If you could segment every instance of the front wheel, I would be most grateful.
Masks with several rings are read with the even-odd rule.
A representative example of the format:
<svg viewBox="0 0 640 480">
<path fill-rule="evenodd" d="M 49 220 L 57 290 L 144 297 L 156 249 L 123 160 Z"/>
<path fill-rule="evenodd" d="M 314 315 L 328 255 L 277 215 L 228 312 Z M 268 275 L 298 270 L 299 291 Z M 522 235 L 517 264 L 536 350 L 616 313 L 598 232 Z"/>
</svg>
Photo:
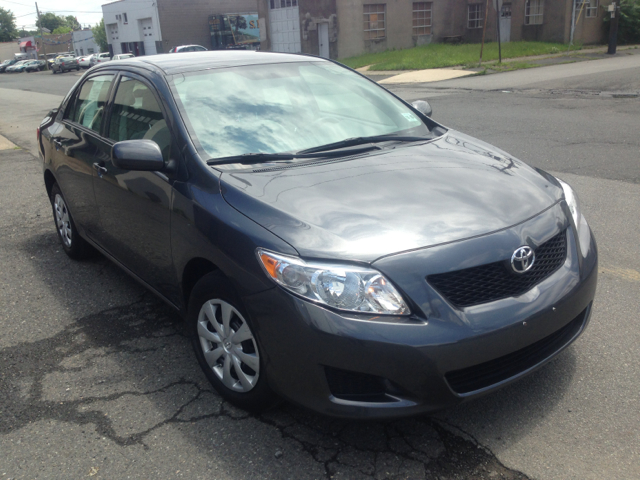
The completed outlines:
<svg viewBox="0 0 640 480">
<path fill-rule="evenodd" d="M 78 234 L 75 224 L 60 189 L 56 183 L 52 188 L 50 198 L 53 210 L 53 214 L 58 237 L 66 254 L 71 258 L 76 260 L 90 257 L 94 252 L 93 248 Z"/>
<path fill-rule="evenodd" d="M 264 369 L 264 360 L 261 356 L 261 349 L 255 336 L 254 331 L 240 302 L 228 279 L 218 270 L 203 277 L 193 289 L 189 303 L 188 321 L 191 338 L 198 362 L 214 388 L 222 397 L 239 407 L 252 412 L 262 411 L 276 404 L 276 398 L 268 385 Z"/>
</svg>

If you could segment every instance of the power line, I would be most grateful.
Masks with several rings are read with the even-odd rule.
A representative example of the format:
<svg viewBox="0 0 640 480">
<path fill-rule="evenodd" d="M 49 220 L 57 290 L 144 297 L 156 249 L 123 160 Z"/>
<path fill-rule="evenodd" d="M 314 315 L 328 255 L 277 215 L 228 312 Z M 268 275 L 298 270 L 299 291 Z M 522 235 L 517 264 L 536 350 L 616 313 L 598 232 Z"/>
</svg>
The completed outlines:
<svg viewBox="0 0 640 480">
<path fill-rule="evenodd" d="M 17 2 L 9 0 L 0 0 L 1 1 L 9 3 L 11 3 L 19 5 L 31 7 L 31 5 Z"/>
</svg>

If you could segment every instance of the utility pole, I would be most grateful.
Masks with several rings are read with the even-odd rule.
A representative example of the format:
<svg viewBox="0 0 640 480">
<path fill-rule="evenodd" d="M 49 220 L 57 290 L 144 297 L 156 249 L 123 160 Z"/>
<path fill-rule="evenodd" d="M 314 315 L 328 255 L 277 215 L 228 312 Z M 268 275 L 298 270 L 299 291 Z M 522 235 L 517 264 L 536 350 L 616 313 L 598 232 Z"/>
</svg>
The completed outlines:
<svg viewBox="0 0 640 480">
<path fill-rule="evenodd" d="M 37 2 L 35 2 L 36 10 L 37 12 L 38 22 L 40 25 L 40 33 L 42 49 L 45 63 L 45 70 L 49 70 L 49 66 L 47 58 L 46 53 L 45 43 L 42 28 L 42 24 L 40 20 L 40 13 L 38 7 Z"/>
<path fill-rule="evenodd" d="M 576 1 L 578 0 L 573 0 L 572 11 L 572 19 L 570 35 L 570 45 L 573 45 L 574 37 L 576 22 L 575 18 L 576 16 Z"/>
<path fill-rule="evenodd" d="M 487 0 L 486 5 L 484 20 L 483 33 L 482 38 L 482 42 L 480 54 L 479 66 L 483 65 L 482 64 L 483 51 L 485 40 L 485 36 L 489 6 L 489 1 L 491 0 Z"/>
<path fill-rule="evenodd" d="M 502 60 L 501 51 L 501 33 L 500 29 L 501 9 L 501 4 L 502 2 L 498 0 L 496 3 L 497 25 L 497 33 L 499 49 L 499 63 L 501 64 Z"/>
<path fill-rule="evenodd" d="M 618 2 L 613 2 L 609 7 L 609 12 L 611 13 L 610 32 L 610 36 L 608 50 L 607 54 L 613 55 L 616 53 L 617 43 L 617 39 L 619 15 L 620 5 L 619 7 Z"/>
</svg>

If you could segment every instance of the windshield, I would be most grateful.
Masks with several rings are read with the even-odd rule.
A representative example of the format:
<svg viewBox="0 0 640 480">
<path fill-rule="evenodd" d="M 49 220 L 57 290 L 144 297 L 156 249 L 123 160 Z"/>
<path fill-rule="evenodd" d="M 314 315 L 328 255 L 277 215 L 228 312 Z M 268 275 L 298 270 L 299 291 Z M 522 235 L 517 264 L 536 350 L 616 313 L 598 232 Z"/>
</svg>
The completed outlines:
<svg viewBox="0 0 640 480">
<path fill-rule="evenodd" d="M 276 153 L 303 150 L 351 138 L 395 134 L 418 136 L 429 136 L 429 129 L 408 107 L 379 87 L 349 70 L 328 61 L 235 67 L 173 76 L 173 87 L 192 137 L 210 160 L 250 153 Z"/>
</svg>

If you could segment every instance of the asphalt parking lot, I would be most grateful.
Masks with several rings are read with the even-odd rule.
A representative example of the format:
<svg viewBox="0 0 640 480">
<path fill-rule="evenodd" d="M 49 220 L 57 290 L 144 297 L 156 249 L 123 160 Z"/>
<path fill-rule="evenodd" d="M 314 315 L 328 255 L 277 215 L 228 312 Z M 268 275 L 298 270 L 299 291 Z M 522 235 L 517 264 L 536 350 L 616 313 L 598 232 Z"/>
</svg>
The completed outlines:
<svg viewBox="0 0 640 480">
<path fill-rule="evenodd" d="M 429 416 L 386 422 L 352 422 L 322 417 L 286 403 L 263 415 L 253 416 L 229 406 L 214 393 L 196 363 L 178 317 L 103 257 L 77 263 L 67 258 L 57 241 L 35 151 L 35 129 L 40 119 L 79 78 L 74 72 L 58 75 L 44 73 L 0 76 L 0 132 L 20 148 L 0 151 L 0 193 L 4 212 L 0 218 L 0 327 L 0 478 L 269 478 L 598 479 L 640 479 L 640 353 L 640 334 L 635 326 L 640 304 L 640 259 L 637 242 L 640 232 L 640 99 L 605 96 L 606 73 L 597 84 L 590 75 L 582 92 L 566 88 L 566 75 L 553 84 L 535 83 L 515 75 L 499 78 L 512 86 L 498 90 L 475 87 L 471 78 L 463 85 L 399 86 L 395 91 L 406 98 L 429 98 L 434 108 L 434 117 L 449 126 L 488 141 L 537 166 L 554 172 L 575 187 L 600 246 L 599 286 L 590 327 L 578 341 L 552 363 L 527 378 L 490 396 Z M 603 68 L 630 89 L 636 88 L 640 67 L 612 69 L 608 63 Z M 579 85 L 582 77 L 575 73 L 571 83 Z"/>
</svg>

